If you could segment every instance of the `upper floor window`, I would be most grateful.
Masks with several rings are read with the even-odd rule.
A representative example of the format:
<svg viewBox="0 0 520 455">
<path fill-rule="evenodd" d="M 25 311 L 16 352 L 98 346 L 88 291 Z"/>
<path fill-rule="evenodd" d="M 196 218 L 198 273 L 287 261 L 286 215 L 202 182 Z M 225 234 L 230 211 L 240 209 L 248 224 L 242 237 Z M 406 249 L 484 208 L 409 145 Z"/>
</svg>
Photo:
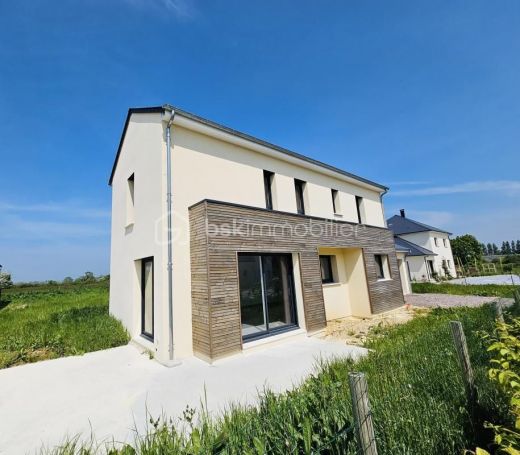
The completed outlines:
<svg viewBox="0 0 520 455">
<path fill-rule="evenodd" d="M 305 209 L 304 194 L 306 182 L 296 179 L 294 181 L 295 187 L 296 199 L 297 209 L 297 213 L 301 214 L 305 214 Z"/>
<path fill-rule="evenodd" d="M 134 223 L 134 204 L 135 206 L 134 197 L 134 174 L 132 174 L 127 180 L 126 203 L 126 225 L 128 226 Z"/>
<path fill-rule="evenodd" d="M 359 196 L 355 196 L 356 202 L 356 206 L 358 222 L 359 224 L 363 224 L 365 222 L 363 209 L 364 207 L 363 198 Z"/>
<path fill-rule="evenodd" d="M 272 184 L 274 176 L 274 173 L 266 170 L 263 171 L 264 185 L 265 197 L 266 203 L 266 207 L 269 211 L 273 209 Z"/>
<path fill-rule="evenodd" d="M 377 254 L 375 255 L 374 255 L 376 266 L 376 271 L 378 280 L 379 279 L 390 279 L 390 272 L 388 259 L 388 255 L 383 255 Z"/>
<path fill-rule="evenodd" d="M 333 209 L 334 214 L 340 214 L 341 212 L 340 202 L 339 195 L 339 191 L 334 189 L 331 189 L 331 195 L 332 199 Z"/>
<path fill-rule="evenodd" d="M 447 247 L 447 239 L 443 238 L 443 243 L 444 247 Z"/>
<path fill-rule="evenodd" d="M 434 237 L 434 242 L 435 246 L 438 246 L 438 238 Z"/>
</svg>

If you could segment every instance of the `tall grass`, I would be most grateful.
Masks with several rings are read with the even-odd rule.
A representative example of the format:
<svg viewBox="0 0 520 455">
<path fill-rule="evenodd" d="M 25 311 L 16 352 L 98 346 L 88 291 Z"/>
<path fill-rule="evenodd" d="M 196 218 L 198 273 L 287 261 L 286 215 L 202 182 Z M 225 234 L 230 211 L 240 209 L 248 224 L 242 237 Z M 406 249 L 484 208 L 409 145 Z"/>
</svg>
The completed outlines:
<svg viewBox="0 0 520 455">
<path fill-rule="evenodd" d="M 412 291 L 415 293 L 436 293 L 458 295 L 470 295 L 494 297 L 502 297 L 511 298 L 515 289 L 518 289 L 518 286 L 512 285 L 499 285 L 495 284 L 475 285 L 467 285 L 444 283 L 428 283 L 412 283 Z"/>
<path fill-rule="evenodd" d="M 45 359 L 78 354 L 118 346 L 128 342 L 128 335 L 120 323 L 108 314 L 108 283 L 60 285 L 49 285 L 25 287 L 14 287 L 3 292 L 0 304 L 0 368 L 4 368 Z"/>
<path fill-rule="evenodd" d="M 489 357 L 479 333 L 493 331 L 494 309 L 491 305 L 478 308 L 437 309 L 404 325 L 386 329 L 369 342 L 370 354 L 356 363 L 350 360 L 338 360 L 323 365 L 297 389 L 277 395 L 267 391 L 260 395 L 258 407 L 232 407 L 219 418 L 211 418 L 205 413 L 197 415 L 188 409 L 180 420 L 164 420 L 153 422 L 148 433 L 137 438 L 132 445 L 118 446 L 112 444 L 97 449 L 91 445 L 57 449 L 52 453 L 61 455 L 79 453 L 86 455 L 96 453 L 125 454 L 265 454 L 309 454 L 314 453 L 357 454 L 351 431 L 335 436 L 353 423 L 348 380 L 349 371 L 364 371 L 367 377 L 379 452 L 383 454 L 456 454 L 467 448 L 486 445 L 492 438 L 481 425 L 492 416 L 494 421 L 507 419 L 507 403 L 489 380 L 486 373 Z M 467 337 L 476 376 L 479 400 L 477 412 L 470 412 L 460 371 L 448 327 L 448 321 L 454 319 L 462 321 Z"/>
</svg>

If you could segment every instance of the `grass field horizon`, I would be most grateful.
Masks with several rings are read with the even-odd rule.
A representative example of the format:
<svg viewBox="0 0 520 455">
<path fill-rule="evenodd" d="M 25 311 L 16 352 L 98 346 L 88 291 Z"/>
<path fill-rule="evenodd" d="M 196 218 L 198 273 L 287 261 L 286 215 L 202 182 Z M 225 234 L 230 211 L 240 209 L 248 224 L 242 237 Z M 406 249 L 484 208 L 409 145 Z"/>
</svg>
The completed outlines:
<svg viewBox="0 0 520 455">
<path fill-rule="evenodd" d="M 109 285 L 107 280 L 81 283 L 17 285 L 3 291 L 0 303 L 0 368 L 6 368 L 33 362 L 101 350 L 126 344 L 129 339 L 128 334 L 119 321 L 109 315 L 108 306 Z"/>
</svg>

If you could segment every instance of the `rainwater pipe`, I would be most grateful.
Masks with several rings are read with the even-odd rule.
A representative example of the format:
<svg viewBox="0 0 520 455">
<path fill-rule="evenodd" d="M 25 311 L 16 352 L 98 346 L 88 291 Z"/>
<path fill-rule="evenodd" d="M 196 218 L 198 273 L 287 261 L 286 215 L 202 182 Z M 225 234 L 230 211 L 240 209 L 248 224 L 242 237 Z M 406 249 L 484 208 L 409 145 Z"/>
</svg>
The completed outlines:
<svg viewBox="0 0 520 455">
<path fill-rule="evenodd" d="M 171 142 L 171 129 L 175 114 L 175 110 L 166 108 L 163 112 L 163 119 L 166 123 L 166 142 L 167 192 L 166 196 L 167 210 L 167 256 L 168 292 L 168 315 L 169 329 L 168 360 L 171 365 L 174 360 L 173 324 L 173 297 L 172 264 L 172 174 L 171 163 L 172 159 Z"/>
</svg>

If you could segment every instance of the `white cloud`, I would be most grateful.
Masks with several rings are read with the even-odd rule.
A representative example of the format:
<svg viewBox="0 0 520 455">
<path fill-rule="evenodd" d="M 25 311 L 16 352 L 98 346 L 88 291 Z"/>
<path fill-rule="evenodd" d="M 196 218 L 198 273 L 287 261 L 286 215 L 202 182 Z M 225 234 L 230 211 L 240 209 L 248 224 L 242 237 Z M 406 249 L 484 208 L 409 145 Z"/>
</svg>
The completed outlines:
<svg viewBox="0 0 520 455">
<path fill-rule="evenodd" d="M 105 209 L 88 207 L 81 201 L 70 201 L 59 203 L 49 202 L 51 203 L 25 204 L 18 204 L 3 202 L 0 201 L 0 212 L 18 213 L 51 214 L 63 214 L 69 216 L 88 218 L 106 218 L 110 217 L 110 211 Z"/>
<path fill-rule="evenodd" d="M 188 0 L 122 0 L 126 3 L 138 8 L 150 10 L 164 11 L 165 10 L 170 12 L 179 18 L 193 18 L 195 14 L 195 9 L 192 1 Z"/>
<path fill-rule="evenodd" d="M 401 190 L 390 192 L 394 196 L 422 196 L 445 195 L 465 193 L 488 192 L 498 192 L 513 195 L 520 193 L 520 181 L 502 180 L 498 180 L 494 181 L 477 181 L 450 185 L 442 186 L 437 186 L 417 189 Z"/>
<path fill-rule="evenodd" d="M 411 186 L 426 185 L 432 183 L 428 181 L 416 181 L 412 180 L 410 181 L 398 181 L 390 182 L 389 185 L 392 186 L 406 186 L 410 185 Z"/>
</svg>

